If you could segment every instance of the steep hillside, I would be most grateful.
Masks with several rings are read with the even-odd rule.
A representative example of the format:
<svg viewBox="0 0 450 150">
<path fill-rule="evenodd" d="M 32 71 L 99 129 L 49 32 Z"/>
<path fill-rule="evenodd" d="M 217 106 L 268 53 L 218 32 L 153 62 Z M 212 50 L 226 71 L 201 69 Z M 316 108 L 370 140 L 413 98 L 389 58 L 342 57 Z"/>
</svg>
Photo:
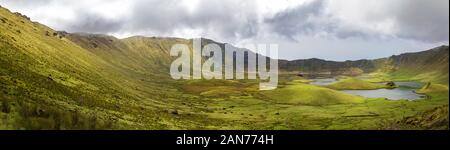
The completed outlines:
<svg viewBox="0 0 450 150">
<path fill-rule="evenodd" d="M 166 68 L 157 63 L 168 63 L 160 53 L 167 53 L 159 49 L 171 44 L 162 42 L 167 40 L 149 39 L 151 46 L 147 49 L 134 48 L 131 52 L 130 46 L 142 47 L 149 46 L 140 42 L 139 38 L 132 38 L 122 41 L 112 37 L 95 35 L 69 34 L 62 32 L 57 32 L 43 25 L 31 21 L 23 15 L 10 13 L 7 9 L 0 8 L 0 96 L 2 112 L 0 112 L 0 128 L 13 129 L 88 129 L 131 128 L 147 128 L 158 129 L 199 127 L 188 120 L 189 116 L 182 119 L 176 119 L 171 116 L 170 110 L 181 106 L 180 94 L 168 78 Z M 197 111 L 196 102 L 192 102 L 193 107 L 183 108 L 176 108 L 180 110 L 185 109 Z M 144 57 L 158 57 L 158 59 L 149 59 Z M 158 46 L 156 51 L 152 46 Z"/>
<path fill-rule="evenodd" d="M 421 113 L 417 114 L 413 116 L 406 117 L 400 120 L 395 123 L 386 125 L 386 129 L 396 130 L 400 130 L 404 129 L 409 130 L 419 129 L 438 130 L 449 130 L 449 108 L 448 104 L 443 106 L 437 107 Z"/>
<path fill-rule="evenodd" d="M 172 59 L 169 54 L 169 51 L 172 45 L 178 43 L 187 43 L 191 42 L 188 40 L 172 38 L 160 38 L 134 37 L 123 39 L 118 39 L 111 36 L 77 33 L 76 33 L 74 34 L 68 34 L 67 38 L 86 49 L 107 61 L 117 66 L 123 67 L 123 69 L 128 69 L 132 68 L 137 71 L 157 71 L 161 68 L 160 73 L 167 73 L 168 65 L 169 67 Z"/>
<path fill-rule="evenodd" d="M 104 72 L 100 71 L 105 69 L 109 65 L 105 62 L 95 58 L 88 52 L 74 44 L 70 41 L 59 36 L 55 31 L 40 24 L 33 22 L 19 14 L 15 14 L 9 13 L 6 9 L 0 8 L 1 20 L 0 30 L 1 32 L 0 36 L 1 48 L 0 59 L 2 67 L 0 72 L 2 105 L 3 109 L 2 117 L 2 121 L 6 121 L 5 128 L 51 128 L 57 126 L 56 128 L 85 128 L 97 124 L 89 120 L 103 120 L 108 123 L 107 117 L 100 114 L 96 116 L 90 115 L 94 110 L 84 109 L 101 103 L 105 108 L 113 108 L 113 93 L 120 94 L 124 91 L 113 91 L 121 88 L 109 79 L 103 78 Z M 72 114 L 64 110 L 70 110 L 76 112 Z M 99 93 L 98 95 L 90 94 L 91 93 Z M 63 117 L 68 119 L 59 119 Z M 64 122 L 57 121 L 64 120 Z"/>
<path fill-rule="evenodd" d="M 448 84 L 449 80 L 449 46 L 441 46 L 429 50 L 415 53 L 409 53 L 393 56 L 384 59 L 374 60 L 379 62 L 379 71 L 384 72 L 391 74 L 395 78 L 411 78 L 427 82 L 435 82 L 449 85 Z"/>
</svg>

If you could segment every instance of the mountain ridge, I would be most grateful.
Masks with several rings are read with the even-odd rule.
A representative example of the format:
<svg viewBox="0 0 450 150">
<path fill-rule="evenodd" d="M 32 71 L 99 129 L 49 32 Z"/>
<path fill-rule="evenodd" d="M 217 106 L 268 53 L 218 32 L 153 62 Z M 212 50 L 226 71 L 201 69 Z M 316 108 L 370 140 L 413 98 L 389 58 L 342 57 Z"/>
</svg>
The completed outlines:
<svg viewBox="0 0 450 150">
<path fill-rule="evenodd" d="M 413 55 L 423 55 L 429 60 L 433 61 L 433 56 L 439 56 L 441 60 L 444 64 L 448 60 L 448 45 L 443 45 L 430 49 L 417 52 L 410 52 L 377 59 L 362 59 L 358 60 L 336 61 L 314 58 L 306 59 L 289 60 L 278 59 L 280 72 L 296 72 L 304 74 L 328 74 L 359 75 L 362 73 L 368 73 L 380 71 L 383 71 L 387 73 L 392 73 L 397 71 L 392 68 L 398 68 L 405 65 L 401 63 L 400 59 L 404 59 Z M 186 44 L 192 44 L 192 39 L 187 39 L 171 37 L 154 37 L 136 36 L 120 39 L 108 35 L 83 33 L 87 36 L 91 36 L 100 38 L 105 37 L 110 37 L 122 42 L 130 41 L 130 39 L 139 39 L 143 42 L 153 43 L 155 41 L 178 41 L 171 44 L 183 43 Z M 222 43 L 206 38 L 202 38 L 202 46 L 211 43 L 218 44 L 223 49 L 226 43 Z M 162 53 L 167 53 L 170 49 L 170 45 L 166 45 L 162 47 L 158 46 Z M 158 57 L 155 59 L 165 58 L 165 64 L 167 67 L 172 59 L 163 57 Z M 421 74 L 421 71 L 431 71 L 433 70 L 413 69 L 416 70 L 415 74 Z M 243 48 L 235 47 L 239 50 L 244 50 L 253 53 L 253 51 Z M 422 64 L 421 67 L 426 68 L 431 68 L 426 66 L 426 64 Z M 449 65 L 443 65 L 443 71 Z M 393 67 L 390 69 L 386 69 L 386 65 Z M 434 55 L 425 55 L 429 53 L 437 53 Z M 245 64 L 247 61 L 247 54 L 245 54 Z M 77 43 L 81 45 L 87 45 L 84 43 Z M 406 62 L 410 64 L 414 64 L 414 62 Z M 438 77 L 442 79 L 446 77 Z M 421 60 L 417 58 L 414 60 Z M 259 53 L 258 56 L 262 56 Z"/>
<path fill-rule="evenodd" d="M 443 66 L 439 69 L 444 70 L 449 66 L 444 62 L 448 62 L 448 51 L 449 47 L 447 45 L 443 45 L 430 49 L 417 52 L 410 52 L 383 58 L 373 59 L 348 60 L 346 61 L 334 61 L 315 58 L 305 59 L 300 59 L 288 61 L 289 60 L 278 59 L 279 67 L 280 71 L 285 72 L 296 72 L 304 74 L 325 74 L 348 75 L 359 75 L 363 73 L 370 73 L 380 71 L 387 73 L 394 73 L 398 71 L 396 68 L 409 68 L 411 73 L 419 75 L 428 72 L 434 72 L 426 68 L 433 68 L 428 65 Z M 129 38 L 119 39 L 112 36 L 99 34 L 89 34 L 85 33 L 85 36 L 90 37 L 104 38 L 105 37 L 113 38 L 124 43 L 128 43 L 128 47 L 132 46 L 131 40 L 140 40 L 141 44 L 146 42 L 156 44 L 153 42 L 157 41 L 161 42 L 163 41 L 175 44 L 181 43 L 188 44 L 192 44 L 192 39 L 157 37 L 134 36 Z M 162 62 L 166 68 L 170 65 L 171 58 L 167 57 L 170 49 L 170 44 L 162 46 L 157 44 L 151 48 L 162 50 L 158 55 L 158 57 L 148 58 L 151 59 L 158 59 L 165 58 Z M 202 38 L 202 46 L 211 43 L 217 44 L 223 48 L 225 43 L 221 43 L 207 38 Z M 415 65 L 415 67 L 406 67 L 406 64 L 416 64 L 416 60 L 427 59 L 428 63 L 423 62 L 419 65 Z M 446 78 L 445 73 L 449 73 L 444 71 L 443 73 L 437 73 L 442 75 L 439 79 L 441 84 L 449 81 L 444 79 Z M 253 53 L 251 50 L 235 47 L 239 50 L 244 50 Z M 76 41 L 72 37 L 72 40 L 80 45 L 87 45 Z M 441 63 L 434 64 L 429 62 L 433 62 L 439 60 Z M 247 54 L 245 54 L 245 62 L 247 62 Z M 77 34 L 70 34 L 69 38 Z M 415 60 L 413 61 L 406 61 L 409 59 L 407 58 Z M 402 72 L 409 72 L 404 70 L 399 70 Z M 425 58 L 417 58 L 423 56 Z M 416 69 L 421 67 L 423 69 Z M 262 56 L 259 53 L 258 56 Z M 414 59 L 409 57 L 415 57 Z M 392 67 L 389 69 L 386 67 Z"/>
</svg>

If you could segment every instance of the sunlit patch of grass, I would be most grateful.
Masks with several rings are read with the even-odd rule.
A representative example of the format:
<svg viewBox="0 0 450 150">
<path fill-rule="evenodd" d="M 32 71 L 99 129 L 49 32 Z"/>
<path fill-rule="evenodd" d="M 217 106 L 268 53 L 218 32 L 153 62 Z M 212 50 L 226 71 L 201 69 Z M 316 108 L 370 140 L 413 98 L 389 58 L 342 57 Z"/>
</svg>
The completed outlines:
<svg viewBox="0 0 450 150">
<path fill-rule="evenodd" d="M 203 92 L 200 93 L 201 96 L 212 97 L 220 97 L 225 98 L 231 96 L 240 96 L 245 94 L 244 91 L 240 91 L 240 90 L 234 87 L 220 86 L 216 87 L 215 87 L 207 91 Z"/>
<path fill-rule="evenodd" d="M 344 79 L 340 80 L 337 82 L 330 85 L 325 86 L 332 89 L 341 90 L 368 90 L 375 89 L 386 88 L 386 86 L 381 84 L 373 83 L 366 81 L 354 78 L 346 78 L 348 79 Z"/>
<path fill-rule="evenodd" d="M 315 80 L 303 79 L 298 79 L 291 81 L 294 83 L 309 83 L 314 81 Z"/>
<path fill-rule="evenodd" d="M 355 96 L 330 89 L 313 85 L 305 84 L 297 84 L 295 85 L 290 85 L 286 87 L 277 89 L 270 91 L 264 91 L 260 92 L 261 95 L 277 103 L 293 104 L 312 105 L 328 105 L 332 104 L 353 103 L 360 103 L 364 101 L 362 97 Z"/>
</svg>

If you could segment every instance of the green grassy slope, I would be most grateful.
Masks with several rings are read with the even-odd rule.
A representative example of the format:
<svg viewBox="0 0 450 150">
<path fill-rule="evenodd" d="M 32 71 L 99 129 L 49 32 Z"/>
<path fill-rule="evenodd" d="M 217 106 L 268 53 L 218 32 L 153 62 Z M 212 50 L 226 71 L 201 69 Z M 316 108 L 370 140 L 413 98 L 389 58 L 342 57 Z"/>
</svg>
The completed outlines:
<svg viewBox="0 0 450 150">
<path fill-rule="evenodd" d="M 175 107 L 181 107 L 180 97 L 183 96 L 169 83 L 168 76 L 157 73 L 153 73 L 160 68 L 155 68 L 153 62 L 146 62 L 144 58 L 136 60 L 137 57 L 144 57 L 145 55 L 118 50 L 128 50 L 126 45 L 111 37 L 93 38 L 98 46 L 88 47 L 79 43 L 83 41 L 72 42 L 72 38 L 61 34 L 39 23 L 33 22 L 22 16 L 11 13 L 4 8 L 0 8 L 0 91 L 0 96 L 2 109 L 0 123 L 2 128 L 11 129 L 100 129 L 123 128 L 129 129 L 146 128 L 158 129 L 181 128 L 198 127 L 197 123 L 192 123 L 189 116 L 182 119 L 174 118 L 170 112 Z M 194 107 L 175 108 L 184 109 L 199 111 Z M 111 41 L 117 41 L 117 45 L 107 44 Z M 103 52 L 107 50 L 116 52 Z M 194 101 L 191 105 L 197 105 Z M 200 114 L 193 117 L 201 117 Z"/>
<path fill-rule="evenodd" d="M 381 59 L 380 72 L 387 73 L 390 78 L 397 79 L 408 79 L 419 80 L 425 82 L 430 82 L 444 84 L 448 85 L 449 81 L 449 46 L 441 46 L 429 50 L 416 53 L 408 53 L 390 57 L 386 59 Z"/>
<path fill-rule="evenodd" d="M 28 128 L 57 128 L 65 128 L 82 127 L 87 125 L 94 127 L 97 123 L 88 120 L 97 120 L 97 117 L 90 114 L 93 110 L 73 106 L 83 105 L 87 108 L 96 105 L 103 105 L 106 107 L 113 107 L 109 102 L 113 99 L 108 95 L 100 95 L 97 97 L 104 96 L 104 100 L 100 102 L 96 101 L 101 98 L 94 98 L 93 93 L 100 89 L 110 89 L 111 86 L 120 89 L 117 85 L 105 86 L 112 82 L 102 77 L 101 73 L 95 70 L 102 70 L 107 64 L 94 58 L 89 54 L 69 41 L 53 35 L 54 31 L 37 23 L 31 22 L 27 19 L 18 15 L 10 13 L 1 7 L 1 17 L 2 23 L 0 27 L 1 33 L 1 74 L 2 106 L 8 114 L 2 114 L 2 118 L 14 118 L 15 120 L 6 119 L 11 123 L 6 124 L 7 127 Z M 68 119 L 64 122 L 58 122 L 62 116 Z M 70 111 L 74 111 L 76 115 L 72 117 Z M 98 84 L 92 84 L 95 78 Z M 109 90 L 111 96 L 114 91 Z M 21 83 L 19 84 L 9 84 L 11 83 Z M 99 119 L 103 115 L 98 115 Z M 103 120 L 107 121 L 106 116 Z M 119 91 L 116 93 L 123 93 Z"/>
<path fill-rule="evenodd" d="M 449 130 L 449 120 L 448 116 L 449 112 L 449 108 L 448 104 L 443 106 L 435 108 L 413 116 L 407 117 L 399 121 L 395 124 L 390 126 L 390 128 L 397 129 L 422 129 L 443 130 Z"/>
<path fill-rule="evenodd" d="M 390 88 L 386 86 L 381 84 L 373 83 L 366 81 L 354 78 L 348 78 L 346 79 L 342 79 L 335 83 L 325 86 L 327 87 L 338 90 L 367 90 L 385 88 Z"/>
<path fill-rule="evenodd" d="M 277 103 L 284 104 L 291 104 L 314 105 L 318 106 L 323 105 L 338 104 L 355 103 L 360 103 L 365 100 L 361 97 L 355 96 L 347 94 L 321 87 L 318 87 L 314 85 L 304 84 L 296 84 L 294 85 L 285 87 L 276 89 L 277 90 L 266 91 L 260 92 L 263 96 Z"/>
<path fill-rule="evenodd" d="M 449 104 L 438 106 L 428 110 L 416 113 L 416 114 L 399 119 L 395 122 L 389 123 L 385 125 L 384 129 L 405 129 L 409 130 L 413 129 L 417 130 L 418 129 L 449 130 Z M 431 97 L 432 101 L 440 100 L 448 102 L 449 96 L 448 86 L 444 85 L 436 84 L 427 84 L 421 89 L 416 92 L 423 94 L 426 94 Z"/>
</svg>

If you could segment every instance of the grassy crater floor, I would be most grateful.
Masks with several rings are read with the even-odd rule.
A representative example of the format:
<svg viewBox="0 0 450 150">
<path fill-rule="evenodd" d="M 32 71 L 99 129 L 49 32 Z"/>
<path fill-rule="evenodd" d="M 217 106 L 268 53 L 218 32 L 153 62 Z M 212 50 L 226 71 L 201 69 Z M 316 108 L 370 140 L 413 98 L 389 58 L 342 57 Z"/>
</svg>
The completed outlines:
<svg viewBox="0 0 450 150">
<path fill-rule="evenodd" d="M 300 97 L 287 96 L 283 96 L 268 100 L 256 99 L 252 97 L 237 97 L 233 99 L 214 99 L 215 111 L 208 115 L 212 117 L 226 119 L 232 126 L 223 125 L 223 129 L 243 128 L 246 129 L 382 129 L 387 127 L 390 123 L 395 122 L 409 116 L 413 116 L 425 111 L 448 104 L 448 91 L 436 92 L 426 92 L 431 98 L 415 101 L 410 101 L 404 100 L 392 101 L 381 99 L 365 99 L 361 97 L 346 95 L 336 91 L 330 91 L 326 90 L 325 94 L 320 94 L 312 96 L 309 95 L 295 94 Z M 280 90 L 284 94 L 292 93 L 323 92 L 321 87 L 316 87 L 300 85 L 292 85 Z M 263 92 L 264 95 L 275 96 L 280 96 L 275 92 Z M 330 95 L 335 95 L 339 102 L 330 102 Z M 419 130 L 423 127 L 415 127 Z M 232 125 L 240 125 L 237 127 Z"/>
</svg>

